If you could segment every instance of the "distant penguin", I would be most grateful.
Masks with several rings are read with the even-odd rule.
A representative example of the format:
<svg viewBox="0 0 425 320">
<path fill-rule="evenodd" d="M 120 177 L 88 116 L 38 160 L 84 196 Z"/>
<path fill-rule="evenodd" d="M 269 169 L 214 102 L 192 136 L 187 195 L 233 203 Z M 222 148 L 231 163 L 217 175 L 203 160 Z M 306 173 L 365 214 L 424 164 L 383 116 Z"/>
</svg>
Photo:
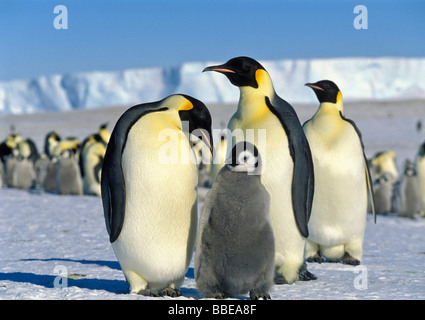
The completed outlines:
<svg viewBox="0 0 425 320">
<path fill-rule="evenodd" d="M 103 163 L 106 150 L 106 144 L 102 141 L 96 141 L 83 149 L 81 156 L 80 154 L 81 164 L 84 172 L 83 181 L 83 186 L 84 194 L 89 195 L 101 196 L 101 187 L 100 183 L 101 175 L 101 171 Z"/>
<path fill-rule="evenodd" d="M 347 119 L 344 115 L 342 93 L 334 82 L 327 80 L 323 80 L 318 82 L 305 84 L 314 91 L 320 103 L 319 108 L 312 118 L 304 123 L 304 131 L 309 142 L 313 158 L 316 184 L 311 217 L 308 226 L 310 233 L 306 247 L 306 259 L 316 261 L 325 258 L 331 261 L 341 261 L 347 264 L 357 265 L 361 263 L 368 202 L 368 193 L 373 200 L 373 194 L 369 170 L 360 131 L 352 120 Z"/>
<path fill-rule="evenodd" d="M 51 131 L 46 134 L 44 142 L 44 154 L 50 159 L 52 159 L 55 154 L 55 150 L 56 148 L 59 144 L 61 140 L 61 136 L 55 131 Z"/>
<path fill-rule="evenodd" d="M 83 186 L 79 167 L 77 162 L 75 156 L 71 150 L 64 150 L 58 159 L 55 177 L 56 188 L 58 193 L 64 195 L 83 195 Z"/>
<path fill-rule="evenodd" d="M 395 209 L 399 216 L 414 219 L 416 213 L 420 211 L 420 200 L 418 186 L 418 181 L 417 177 L 416 170 L 412 161 L 408 159 L 405 162 L 404 172 L 399 181 L 396 188 L 395 199 Z"/>
<path fill-rule="evenodd" d="M 256 147 L 248 142 L 239 142 L 234 147 L 225 167 L 221 169 L 215 182 L 206 197 L 202 211 L 196 243 L 195 260 L 195 279 L 199 290 L 208 297 L 215 298 L 226 298 L 249 292 L 250 299 L 270 299 L 269 291 L 273 285 L 274 271 L 274 238 L 270 218 L 270 196 L 266 189 L 261 182 L 261 158 Z"/>
<path fill-rule="evenodd" d="M 20 189 L 25 190 L 31 189 L 34 185 L 35 179 L 34 165 L 30 158 L 25 158 L 21 156 L 18 157 L 12 173 L 12 183 L 13 187 Z"/>
<path fill-rule="evenodd" d="M 38 189 L 43 189 L 44 184 L 48 171 L 50 163 L 50 161 L 47 155 L 43 153 L 36 162 L 34 166 L 35 176 L 36 177 L 35 186 Z"/>
<path fill-rule="evenodd" d="M 68 150 L 72 151 L 72 153 L 77 156 L 76 157 L 78 160 L 78 153 L 80 145 L 80 142 L 78 138 L 74 137 L 68 137 L 64 139 L 61 139 L 54 149 L 54 157 L 59 157 L 62 153 L 63 151 Z"/>
<path fill-rule="evenodd" d="M 58 190 L 57 191 L 56 180 L 56 174 L 58 158 L 57 157 L 53 157 L 49 162 L 47 165 L 47 169 L 45 178 L 44 179 L 43 184 L 42 186 L 45 191 L 50 192 L 56 193 Z"/>
<path fill-rule="evenodd" d="M 240 96 L 237 110 L 228 123 L 228 128 L 232 134 L 232 142 L 228 136 L 230 148 L 234 145 L 234 141 L 246 140 L 256 145 L 263 159 L 264 169 L 261 179 L 270 195 L 270 214 L 274 233 L 276 258 L 275 256 L 276 269 L 275 284 L 281 284 L 292 283 L 298 280 L 312 280 L 317 278 L 307 270 L 304 260 L 305 239 L 309 234 L 307 225 L 310 216 L 314 190 L 314 172 L 310 149 L 297 114 L 290 104 L 276 94 L 271 77 L 262 65 L 254 59 L 247 57 L 238 57 L 229 60 L 225 64 L 207 67 L 202 71 L 214 71 L 224 74 L 232 84 L 240 88 Z M 242 137 L 238 137 L 238 133 L 242 133 Z"/>
<path fill-rule="evenodd" d="M 211 140 L 211 116 L 205 105 L 195 98 L 180 94 L 169 96 L 160 101 L 137 105 L 127 110 L 117 121 L 110 138 L 102 167 L 101 190 L 106 226 L 112 246 L 130 288 L 130 293 L 159 296 L 177 296 L 181 294 L 179 290 L 192 258 L 197 226 L 197 191 L 198 177 L 196 163 L 187 132 L 204 137 L 203 141 L 209 145 Z"/>
<path fill-rule="evenodd" d="M 399 178 L 399 171 L 397 167 L 396 160 L 396 155 L 394 151 L 392 150 L 387 150 L 385 151 L 379 152 L 374 155 L 370 162 L 375 169 L 375 170 L 378 174 L 378 175 L 383 172 L 387 172 L 391 173 L 396 180 Z"/>
<path fill-rule="evenodd" d="M 420 146 L 415 159 L 415 163 L 416 167 L 418 183 L 419 198 L 420 206 L 420 212 L 422 217 L 425 217 L 425 142 L 420 145 Z"/>
<path fill-rule="evenodd" d="M 14 180 L 13 176 L 15 167 L 18 160 L 18 158 L 19 152 L 17 148 L 15 148 L 10 151 L 13 152 L 6 157 L 5 158 L 5 181 L 7 186 L 10 187 L 14 187 Z"/>
<path fill-rule="evenodd" d="M 394 178 L 392 174 L 388 172 L 383 172 L 385 173 L 380 174 L 378 178 L 374 181 L 373 188 L 374 196 L 375 212 L 378 214 L 387 214 L 391 213 L 393 209 L 392 205 L 393 203 L 394 187 L 395 183 Z"/>
<path fill-rule="evenodd" d="M 81 144 L 79 146 L 79 153 L 80 155 L 79 159 L 79 163 L 81 171 L 81 174 L 84 180 L 85 173 L 84 168 L 83 162 L 85 152 L 92 144 L 97 143 L 103 143 L 105 146 L 105 152 L 106 150 L 106 146 L 109 141 L 110 137 L 110 132 L 106 129 L 107 125 L 107 123 L 105 123 L 100 126 L 97 133 L 94 133 L 85 138 Z"/>
</svg>

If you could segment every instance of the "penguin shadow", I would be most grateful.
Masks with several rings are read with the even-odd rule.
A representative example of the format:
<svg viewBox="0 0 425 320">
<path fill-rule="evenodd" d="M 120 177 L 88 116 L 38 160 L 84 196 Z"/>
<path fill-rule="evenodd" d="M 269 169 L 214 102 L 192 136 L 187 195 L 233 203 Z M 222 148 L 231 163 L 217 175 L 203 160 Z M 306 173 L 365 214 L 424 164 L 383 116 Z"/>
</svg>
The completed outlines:
<svg viewBox="0 0 425 320">
<path fill-rule="evenodd" d="M 74 259 L 58 258 L 38 259 L 30 258 L 32 259 L 21 259 L 18 261 L 27 261 L 25 262 L 32 261 L 40 261 L 45 262 L 50 261 L 71 262 L 75 262 L 83 264 L 96 264 L 100 266 L 104 266 L 108 267 L 112 269 L 121 270 L 120 266 L 118 261 L 95 260 L 84 260 L 86 259 L 78 260 Z"/>
<path fill-rule="evenodd" d="M 96 290 L 102 290 L 110 292 L 116 294 L 124 294 L 128 293 L 128 287 L 125 281 L 120 280 L 98 279 L 77 279 L 67 278 L 67 287 L 75 286 L 83 289 Z M 0 281 L 5 280 L 9 281 L 25 283 L 29 283 L 47 288 L 55 288 L 55 280 L 59 276 L 55 275 L 43 275 L 25 272 L 13 272 L 9 273 L 0 273 Z"/>
<path fill-rule="evenodd" d="M 68 274 L 67 281 L 67 287 L 75 286 L 83 289 L 96 290 L 102 290 L 117 294 L 128 294 L 128 286 L 125 281 L 121 280 L 101 279 L 86 279 L 83 275 L 79 275 L 76 277 L 70 277 Z M 10 273 L 0 273 L 0 280 L 6 280 L 15 282 L 28 283 L 45 287 L 46 288 L 55 288 L 55 280 L 62 275 L 57 274 L 51 275 L 44 275 L 25 272 L 12 272 Z M 71 262 L 76 262 L 84 264 L 96 264 L 100 266 L 105 266 L 114 269 L 121 270 L 118 261 L 90 260 L 80 260 L 57 258 L 50 258 L 48 259 L 20 259 L 20 261 L 48 261 Z"/>
</svg>

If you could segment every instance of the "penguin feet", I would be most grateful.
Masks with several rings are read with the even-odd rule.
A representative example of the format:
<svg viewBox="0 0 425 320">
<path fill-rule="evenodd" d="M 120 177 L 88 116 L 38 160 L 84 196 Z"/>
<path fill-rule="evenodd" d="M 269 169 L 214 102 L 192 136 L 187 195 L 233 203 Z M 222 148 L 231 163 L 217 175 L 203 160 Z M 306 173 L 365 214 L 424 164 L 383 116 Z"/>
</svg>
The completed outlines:
<svg viewBox="0 0 425 320">
<path fill-rule="evenodd" d="M 265 292 L 256 292 L 250 291 L 250 299 L 253 300 L 271 300 L 271 298 L 269 294 Z"/>
<path fill-rule="evenodd" d="M 208 297 L 220 300 L 226 299 L 227 296 L 223 293 L 215 293 L 211 295 Z"/>
<path fill-rule="evenodd" d="M 139 291 L 138 293 L 139 295 L 155 297 L 161 297 L 166 296 L 173 297 L 177 297 L 181 296 L 181 292 L 179 290 L 169 287 L 166 288 L 158 291 L 152 291 L 149 289 L 144 289 Z"/>
<path fill-rule="evenodd" d="M 347 252 L 345 252 L 343 258 L 342 256 L 341 262 L 344 264 L 352 265 L 356 266 L 361 264 L 360 260 L 357 259 L 353 257 Z"/>
<path fill-rule="evenodd" d="M 311 262 L 320 263 L 325 262 L 325 258 L 321 256 L 319 252 L 315 252 L 317 253 L 312 256 L 308 257 L 306 260 L 307 262 Z"/>
<path fill-rule="evenodd" d="M 177 289 L 169 287 L 168 287 L 164 289 L 159 291 L 158 294 L 160 296 L 178 297 L 182 295 L 180 291 Z"/>
<path fill-rule="evenodd" d="M 275 273 L 274 278 L 274 283 L 278 285 L 286 284 L 290 284 L 289 283 L 286 279 L 282 274 Z"/>
<path fill-rule="evenodd" d="M 300 281 L 304 281 L 317 280 L 317 277 L 313 274 L 307 270 L 307 264 L 304 262 L 301 266 L 298 272 L 298 280 Z"/>
</svg>

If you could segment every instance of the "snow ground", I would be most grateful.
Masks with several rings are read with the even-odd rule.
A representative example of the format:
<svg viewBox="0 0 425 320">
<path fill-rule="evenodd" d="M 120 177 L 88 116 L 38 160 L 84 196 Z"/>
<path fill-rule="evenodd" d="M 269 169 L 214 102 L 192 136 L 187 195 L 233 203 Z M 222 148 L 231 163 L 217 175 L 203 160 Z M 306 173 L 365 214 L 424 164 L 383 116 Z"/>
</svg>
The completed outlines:
<svg viewBox="0 0 425 320">
<path fill-rule="evenodd" d="M 128 294 L 125 280 L 108 240 L 100 198 L 85 196 L 62 196 L 41 192 L 32 192 L 3 188 L 0 193 L 0 299 L 14 299 L 27 300 L 31 299 L 88 300 L 166 300 L 174 298 L 152 298 Z M 363 264 L 357 267 L 343 265 L 338 263 L 308 264 L 308 269 L 317 276 L 318 280 L 272 287 L 271 298 L 275 300 L 310 299 L 362 300 L 379 299 L 425 299 L 425 219 L 419 217 L 415 220 L 393 216 L 378 216 L 378 221 L 375 225 L 369 213 L 365 238 Z M 424 101 L 407 102 L 369 103 L 346 105 L 346 115 L 356 121 L 363 134 L 367 155 L 371 156 L 376 152 L 391 148 L 397 153 L 399 166 L 407 158 L 413 158 L 419 145 L 425 138 L 425 133 L 416 132 L 416 121 L 425 117 Z M 110 120 L 110 130 L 123 108 L 106 108 L 99 110 L 0 117 L 0 139 L 9 132 L 8 125 L 13 123 L 17 131 L 34 139 L 41 150 L 44 134 L 52 129 L 82 138 L 87 134 L 96 131 L 99 123 Z M 203 298 L 196 289 L 192 262 L 181 290 L 183 295 L 177 300 L 191 300 Z M 234 106 L 217 105 L 210 108 L 214 118 L 216 128 L 234 112 Z M 312 115 L 317 106 L 296 106 L 302 122 Z M 240 295 L 240 300 L 248 297 Z"/>
</svg>

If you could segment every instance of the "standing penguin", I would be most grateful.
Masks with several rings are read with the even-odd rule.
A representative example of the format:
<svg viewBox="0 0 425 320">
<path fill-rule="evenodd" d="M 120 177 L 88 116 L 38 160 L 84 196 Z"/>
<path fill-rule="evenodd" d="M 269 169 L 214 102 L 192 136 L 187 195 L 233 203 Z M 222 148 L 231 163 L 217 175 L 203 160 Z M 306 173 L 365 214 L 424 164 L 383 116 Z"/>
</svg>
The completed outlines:
<svg viewBox="0 0 425 320">
<path fill-rule="evenodd" d="M 344 117 L 342 95 L 336 84 L 328 80 L 305 84 L 313 89 L 320 103 L 319 109 L 312 118 L 304 124 L 304 130 L 308 139 L 313 157 L 316 183 L 311 218 L 308 225 L 310 233 L 306 248 L 306 258 L 313 260 L 325 258 L 332 261 L 338 261 L 342 259 L 342 263 L 357 265 L 361 262 L 368 201 L 368 189 L 372 200 L 373 196 L 369 171 L 360 132 L 354 122 Z"/>
<path fill-rule="evenodd" d="M 56 170 L 55 174 L 55 178 L 56 188 L 58 193 L 64 195 L 83 195 L 83 185 L 79 167 L 76 159 L 73 150 L 66 149 L 62 152 L 58 158 Z"/>
<path fill-rule="evenodd" d="M 101 196 L 101 187 L 100 183 L 101 175 L 101 171 L 106 150 L 106 144 L 102 141 L 97 141 L 92 143 L 88 147 L 84 148 L 80 157 L 81 162 L 80 163 L 81 168 L 84 173 L 83 180 L 83 188 L 84 194 L 90 195 Z"/>
<path fill-rule="evenodd" d="M 392 174 L 388 172 L 383 172 L 374 182 L 373 186 L 374 198 L 375 212 L 381 214 L 386 214 L 391 213 L 393 208 L 392 203 L 393 203 L 394 187 L 394 179 Z"/>
<path fill-rule="evenodd" d="M 208 297 L 222 298 L 231 297 L 249 292 L 251 299 L 270 299 L 269 291 L 273 284 L 274 270 L 274 238 L 269 215 L 270 199 L 268 192 L 261 183 L 261 158 L 256 147 L 248 142 L 239 142 L 234 146 L 225 166 L 219 172 L 216 180 L 206 197 L 203 208 L 196 242 L 195 261 L 195 278 L 198 289 Z"/>
<path fill-rule="evenodd" d="M 407 159 L 404 166 L 404 172 L 397 184 L 395 194 L 394 200 L 394 204 L 395 210 L 398 215 L 402 217 L 408 217 L 414 219 L 416 213 L 420 211 L 420 206 L 419 187 L 416 169 L 414 164 L 411 160 Z"/>
<path fill-rule="evenodd" d="M 176 296 L 180 295 L 179 289 L 192 258 L 197 226 L 197 187 L 198 181 L 196 161 L 188 138 L 182 130 L 192 133 L 196 131 L 201 135 L 205 134 L 203 130 L 195 130 L 201 128 L 207 130 L 211 138 L 211 116 L 205 105 L 200 101 L 185 95 L 172 95 L 160 101 L 137 105 L 129 109 L 120 117 L 113 130 L 107 149 L 102 169 L 101 187 L 106 227 L 115 253 L 130 287 L 130 292 L 145 295 L 163 295 Z M 204 141 L 212 148 L 207 136 Z"/>
<path fill-rule="evenodd" d="M 46 134 L 44 141 L 44 154 L 49 158 L 47 159 L 52 159 L 54 155 L 54 152 L 56 148 L 59 144 L 61 140 L 61 136 L 55 131 L 51 131 Z"/>
<path fill-rule="evenodd" d="M 243 131 L 244 139 L 256 145 L 263 159 L 264 171 L 260 178 L 270 195 L 270 215 L 274 233 L 276 254 L 275 259 L 276 267 L 275 284 L 293 283 L 297 280 L 311 280 L 317 278 L 307 271 L 304 256 L 305 239 L 308 235 L 307 225 L 310 215 L 314 189 L 314 176 L 312 159 L 308 143 L 297 115 L 291 105 L 277 95 L 274 90 L 271 78 L 262 65 L 254 59 L 246 57 L 240 57 L 229 60 L 226 64 L 207 67 L 203 71 L 214 71 L 224 74 L 232 84 L 240 88 L 240 97 L 237 111 L 232 117 L 228 124 L 231 134 Z M 265 133 L 266 137 L 265 141 L 260 140 L 260 135 Z M 229 144 L 234 145 L 233 141 L 228 137 Z"/>
</svg>

